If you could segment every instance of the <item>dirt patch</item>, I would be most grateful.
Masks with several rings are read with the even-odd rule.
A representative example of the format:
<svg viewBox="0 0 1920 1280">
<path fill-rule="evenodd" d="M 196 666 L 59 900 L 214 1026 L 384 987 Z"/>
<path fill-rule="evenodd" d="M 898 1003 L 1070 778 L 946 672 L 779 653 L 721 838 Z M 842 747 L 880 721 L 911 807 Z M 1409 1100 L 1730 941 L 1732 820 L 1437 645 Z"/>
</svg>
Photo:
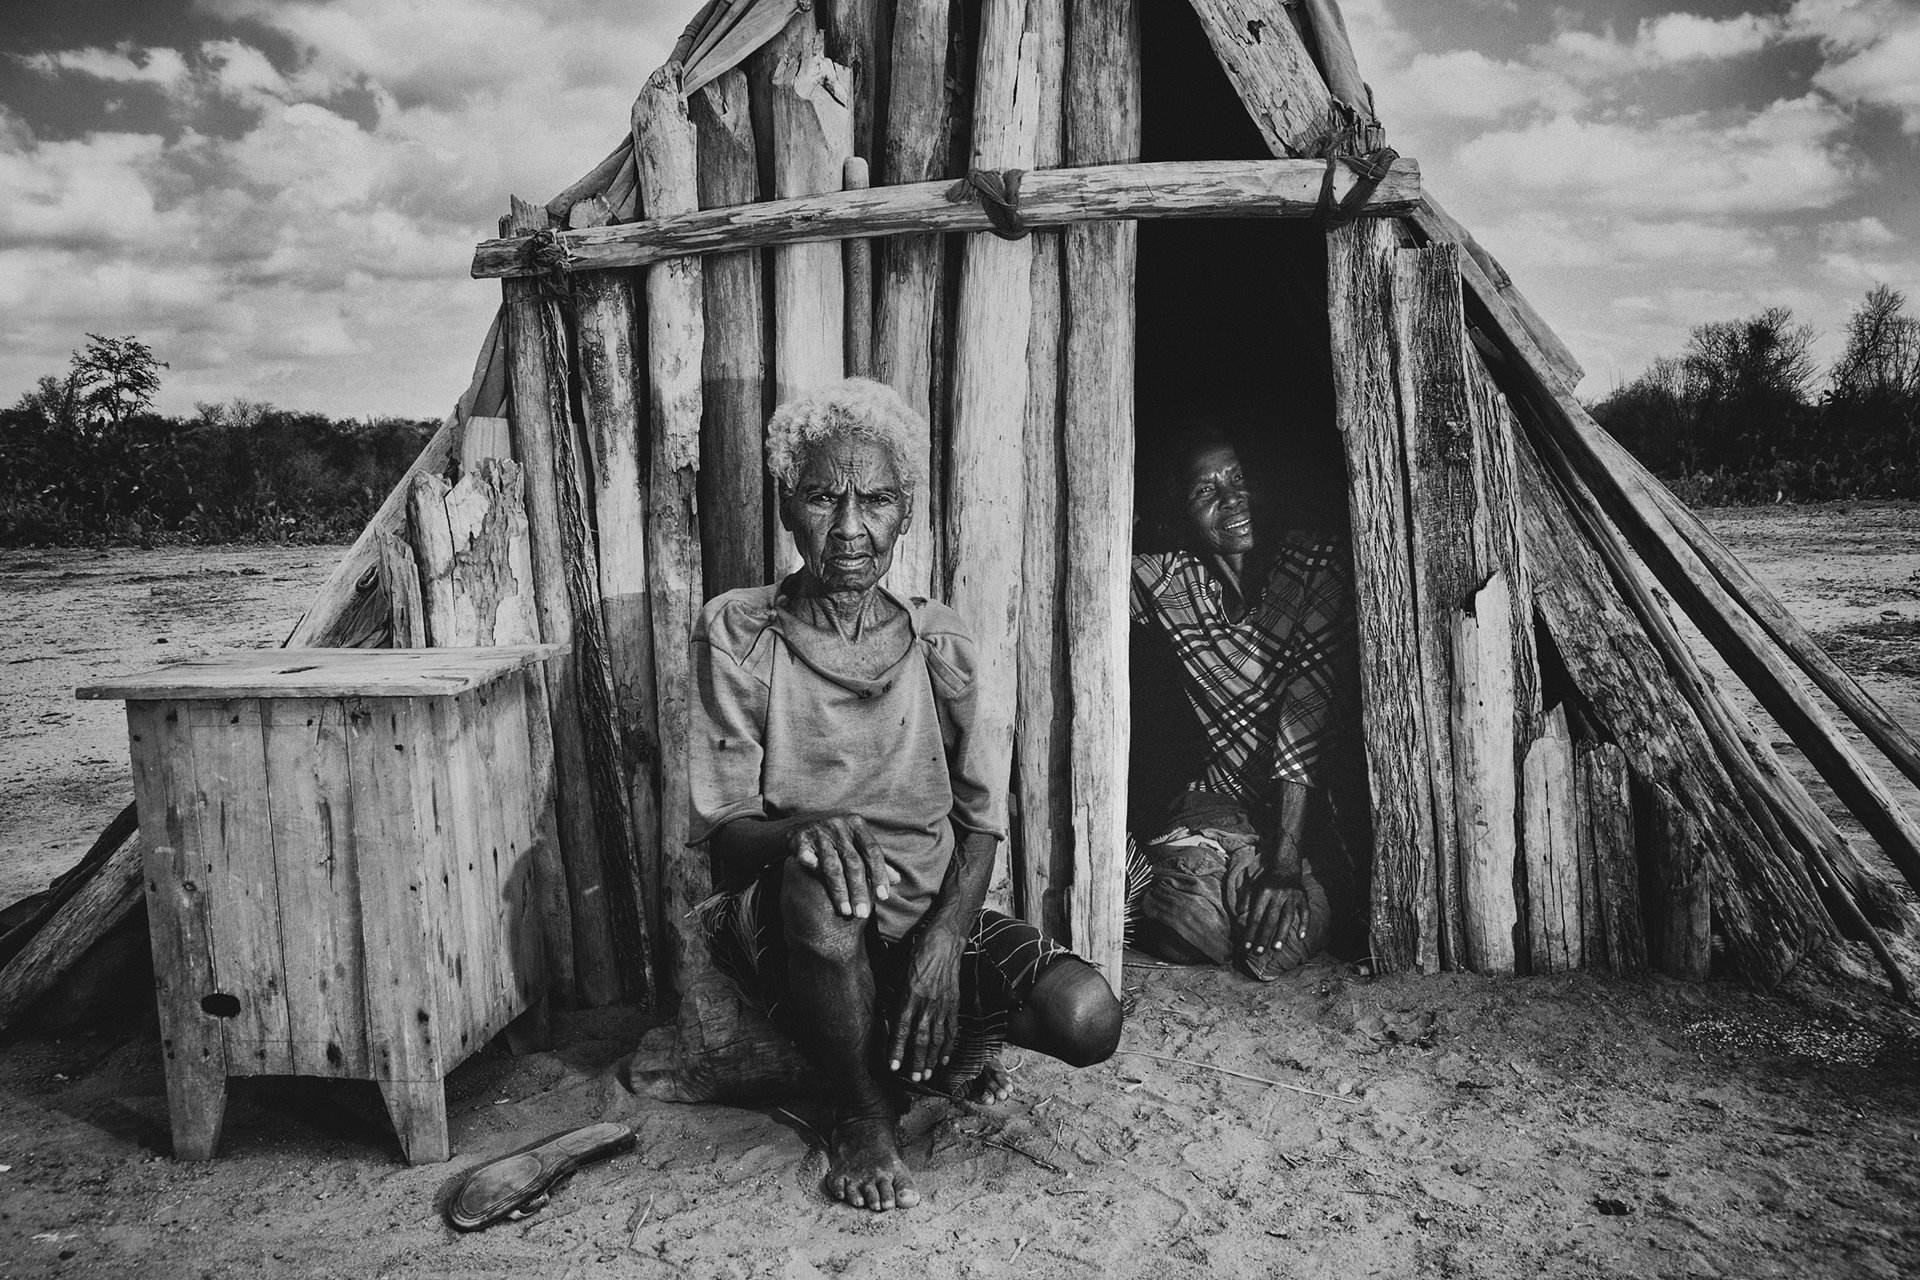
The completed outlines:
<svg viewBox="0 0 1920 1280">
<path fill-rule="evenodd" d="M 648 1023 L 633 1009 L 560 1016 L 558 1051 L 516 1058 L 490 1046 L 448 1080 L 454 1161 L 405 1168 L 372 1086 L 298 1080 L 236 1083 L 220 1159 L 195 1166 L 171 1160 L 160 1044 L 150 1018 L 104 1034 L 16 1039 L 0 1053 L 0 1274 L 30 1276 L 559 1276 L 920 1277 L 1483 1276 L 1487 1277 L 1898 1276 L 1920 1273 L 1920 1022 L 1866 984 L 1798 974 L 1781 993 L 1580 975 L 1506 981 L 1458 975 L 1365 981 L 1341 965 L 1318 964 L 1265 987 L 1222 972 L 1129 966 L 1122 1053 L 1086 1072 L 1022 1054 L 1014 1101 L 991 1109 L 922 1102 L 905 1120 L 909 1158 L 928 1198 L 920 1207 L 878 1218 L 824 1201 L 818 1103 L 802 1098 L 760 1108 L 674 1106 L 633 1098 L 612 1069 Z M 10 797 L 31 778 L 30 810 L 0 824 L 0 879 L 32 880 L 14 865 L 24 852 L 46 871 L 62 868 L 126 795 L 118 712 L 65 700 L 72 682 L 150 657 L 155 638 L 199 650 L 276 641 L 307 593 L 273 576 L 323 575 L 335 553 L 302 547 L 275 567 L 250 548 L 195 565 L 136 555 L 0 571 L 10 673 L 33 672 L 0 745 Z M 1818 632 L 1845 635 L 1920 613 L 1920 519 L 1912 505 L 1710 513 L 1710 521 Z M 439 1221 L 435 1203 L 461 1169 L 558 1129 L 607 1118 L 637 1125 L 638 1151 L 584 1171 L 541 1214 L 470 1237 Z M 1835 646 L 1896 715 L 1920 723 L 1920 678 L 1848 655 Z M 71 756 L 57 787 L 31 771 Z"/>
</svg>

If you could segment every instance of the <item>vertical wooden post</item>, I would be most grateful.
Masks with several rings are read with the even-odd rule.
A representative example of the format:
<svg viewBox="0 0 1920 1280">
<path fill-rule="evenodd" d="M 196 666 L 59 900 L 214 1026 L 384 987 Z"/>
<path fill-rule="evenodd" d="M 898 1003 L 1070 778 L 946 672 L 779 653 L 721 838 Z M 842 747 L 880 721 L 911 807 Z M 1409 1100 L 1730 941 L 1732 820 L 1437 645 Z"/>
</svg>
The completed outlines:
<svg viewBox="0 0 1920 1280">
<path fill-rule="evenodd" d="M 1652 860 L 1660 880 L 1660 898 L 1656 912 L 1658 965 L 1662 972 L 1681 980 L 1704 981 L 1709 975 L 1711 964 L 1711 922 L 1709 874 L 1697 836 L 1697 822 L 1665 787 L 1655 787 L 1650 807 Z"/>
<path fill-rule="evenodd" d="M 1063 477 L 1059 434 L 1063 309 L 1061 232 L 1041 231 L 1032 234 L 1031 309 L 1027 354 L 1028 381 L 1024 431 L 1026 522 L 1021 571 L 1021 619 L 1018 648 L 1019 715 L 1014 729 L 1018 814 L 1016 903 L 1022 917 L 1056 939 L 1068 936 L 1066 909 L 1072 878 L 1068 759 L 1070 703 L 1061 576 L 1065 562 Z M 1059 2 L 1031 5 L 1027 21 L 1039 44 L 1035 169 L 1055 168 L 1062 163 L 1067 6 Z"/>
<path fill-rule="evenodd" d="M 662 940 L 659 768 L 653 637 L 648 587 L 647 504 L 642 456 L 640 360 L 631 277 L 626 271 L 595 271 L 574 276 L 579 388 L 585 440 L 592 462 L 592 506 L 597 537 L 597 583 L 620 747 L 619 772 L 633 830 L 642 917 L 657 950 Z M 602 196 L 591 196 L 571 209 L 572 226 L 606 226 L 611 210 Z"/>
<path fill-rule="evenodd" d="M 1456 612 L 1449 639 L 1454 663 L 1451 725 L 1456 775 L 1454 782 L 1466 955 L 1471 968 L 1482 973 L 1513 973 L 1517 911 L 1514 883 L 1520 831 L 1515 743 L 1514 678 L 1511 643 L 1513 602 L 1504 571 L 1497 569 L 1471 601 L 1471 611 Z"/>
<path fill-rule="evenodd" d="M 980 672 L 974 729 L 995 795 L 995 822 L 1006 824 L 1005 787 L 1011 773 L 1022 550 L 1026 518 L 1024 458 L 1020 440 L 1027 399 L 1027 352 L 1031 306 L 1031 245 L 977 232 L 964 239 L 956 311 L 948 540 L 952 550 L 950 602 L 967 624 L 976 645 Z M 972 167 L 998 170 L 1031 168 L 1036 120 L 1038 37 L 1023 36 L 1024 0 L 986 0 L 981 19 Z"/>
<path fill-rule="evenodd" d="M 771 75 L 771 142 L 774 195 L 789 197 L 841 189 L 846 161 L 852 153 L 851 89 L 849 71 L 826 56 L 823 33 L 807 16 L 800 16 L 764 52 L 776 54 Z M 776 407 L 810 389 L 845 377 L 845 281 L 842 249 L 838 243 L 822 242 L 773 248 L 773 369 Z M 790 535 L 770 527 L 775 573 L 783 574 L 799 566 Z"/>
<path fill-rule="evenodd" d="M 700 539 L 707 595 L 766 582 L 766 512 L 762 434 L 767 413 L 765 375 L 766 360 L 763 253 L 751 250 L 706 256 L 702 265 L 704 316 L 702 462 L 699 472 Z M 747 72 L 736 67 L 711 82 L 689 100 L 697 132 L 699 201 L 702 208 L 745 204 L 761 198 Z"/>
<path fill-rule="evenodd" d="M 1527 890 L 1526 906 L 1531 972 L 1538 974 L 1569 971 L 1583 967 L 1584 953 L 1580 914 L 1579 862 L 1573 755 L 1564 709 L 1557 707 L 1542 718 L 1539 735 L 1530 746 L 1524 763 L 1522 846 L 1525 855 Z"/>
<path fill-rule="evenodd" d="M 1393 231 L 1376 220 L 1363 220 L 1332 230 L 1328 240 L 1329 297 L 1337 419 L 1347 457 L 1361 663 L 1362 707 L 1374 827 L 1371 933 L 1373 954 L 1383 969 L 1433 972 L 1440 964 L 1432 776 L 1427 767 L 1429 737 L 1424 705 L 1407 694 L 1422 678 L 1412 587 L 1407 487 L 1402 458 L 1390 322 Z"/>
<path fill-rule="evenodd" d="M 877 125 L 887 94 L 892 5 L 884 0 L 828 0 L 821 12 L 828 56 L 848 69 L 852 120 L 851 142 L 853 155 L 871 159 L 876 153 Z"/>
<path fill-rule="evenodd" d="M 931 180 L 947 173 L 950 105 L 946 71 L 952 0 L 897 0 L 893 19 L 892 48 L 879 181 L 894 185 Z M 938 235 L 893 236 L 877 245 L 878 297 L 876 303 L 873 376 L 893 387 L 928 425 L 935 420 L 936 356 L 941 340 L 944 240 Z M 898 542 L 888 584 L 904 594 L 935 595 L 935 552 L 941 518 L 936 484 L 917 498 L 918 518 Z M 916 442 L 924 475 L 935 477 L 931 429 L 925 438 Z"/>
<path fill-rule="evenodd" d="M 1065 275 L 1069 305 L 1065 335 L 1062 454 L 1068 485 L 1066 609 L 1072 694 L 1072 823 L 1075 863 L 1070 915 L 1074 946 L 1120 990 L 1125 878 L 1125 806 L 1129 736 L 1128 617 L 1133 493 L 1136 224 L 1117 223 L 1075 225 L 1066 232 Z M 1070 164 L 1118 163 L 1137 159 L 1140 145 L 1140 53 L 1138 0 L 1070 0 L 1065 159 Z"/>
<path fill-rule="evenodd" d="M 1646 968 L 1647 952 L 1641 909 L 1630 778 L 1624 751 L 1610 743 L 1584 744 L 1575 757 L 1584 811 L 1581 827 L 1593 896 L 1583 907 L 1589 966 L 1602 954 L 1609 969 L 1618 975 Z"/>
<path fill-rule="evenodd" d="M 845 292 L 845 368 L 849 376 L 872 376 L 873 305 L 872 240 L 857 237 L 846 242 L 844 248 Z M 868 160 L 856 154 L 848 159 L 844 167 L 843 190 L 865 190 L 871 185 Z"/>
<path fill-rule="evenodd" d="M 651 439 L 649 558 L 662 784 L 661 817 L 665 916 L 673 925 L 673 975 L 686 1011 L 695 1012 L 718 982 L 691 910 L 710 890 L 704 853 L 687 845 L 689 798 L 686 767 L 691 691 L 688 643 L 702 598 L 697 493 L 703 401 L 704 296 L 701 260 L 684 256 L 651 266 L 645 272 L 649 420 Z M 698 207 L 695 125 L 679 93 L 680 65 L 671 62 L 650 78 L 633 108 L 633 132 L 642 205 L 650 217 L 672 216 Z"/>
<path fill-rule="evenodd" d="M 564 376 L 554 365 L 555 354 L 564 349 L 555 306 L 542 298 L 537 280 L 503 280 L 511 374 L 514 446 L 527 482 L 526 502 L 542 640 L 571 647 L 544 665 L 552 727 L 554 803 L 566 870 L 575 949 L 576 998 L 586 1005 L 604 1005 L 620 998 L 622 987 L 601 853 L 601 837 L 590 791 L 586 743 L 577 691 L 574 612 L 568 594 L 568 538 L 563 533 L 564 511 L 578 506 L 578 493 L 563 495 L 558 459 L 573 452 Z M 548 229 L 546 210 L 517 199 L 501 233 L 525 234 Z"/>
</svg>

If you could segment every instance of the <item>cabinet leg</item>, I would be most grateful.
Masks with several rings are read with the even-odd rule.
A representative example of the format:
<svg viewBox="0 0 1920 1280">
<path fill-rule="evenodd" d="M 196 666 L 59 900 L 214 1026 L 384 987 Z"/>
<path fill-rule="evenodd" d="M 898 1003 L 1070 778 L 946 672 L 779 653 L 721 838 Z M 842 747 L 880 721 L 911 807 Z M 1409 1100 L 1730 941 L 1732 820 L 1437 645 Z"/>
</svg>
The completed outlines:
<svg viewBox="0 0 1920 1280">
<path fill-rule="evenodd" d="M 426 1081 L 392 1080 L 378 1082 L 405 1159 L 410 1164 L 445 1161 L 450 1158 L 450 1151 L 444 1082 L 438 1077 Z"/>
<path fill-rule="evenodd" d="M 196 1161 L 213 1158 L 221 1136 L 226 1102 L 226 1078 L 221 1065 L 216 1063 L 193 1063 L 170 1058 L 166 1065 L 170 1119 L 175 1159 Z"/>
</svg>

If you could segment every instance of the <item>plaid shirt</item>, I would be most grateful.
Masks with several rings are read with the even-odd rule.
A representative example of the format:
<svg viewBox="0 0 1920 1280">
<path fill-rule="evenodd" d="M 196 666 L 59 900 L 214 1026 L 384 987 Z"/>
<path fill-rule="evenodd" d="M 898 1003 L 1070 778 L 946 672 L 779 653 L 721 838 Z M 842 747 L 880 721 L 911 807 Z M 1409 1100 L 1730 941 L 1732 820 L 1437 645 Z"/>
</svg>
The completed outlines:
<svg viewBox="0 0 1920 1280">
<path fill-rule="evenodd" d="M 1357 634 L 1345 538 L 1301 529 L 1281 532 L 1276 558 L 1265 582 L 1237 621 L 1229 617 L 1223 603 L 1224 586 L 1207 560 L 1185 551 L 1134 554 L 1132 563 L 1131 617 L 1136 624 L 1156 623 L 1166 631 L 1185 671 L 1184 688 L 1209 741 L 1204 767 L 1194 786 L 1254 805 L 1268 801 L 1273 781 L 1283 779 L 1309 786 L 1328 786 L 1335 744 L 1351 731 L 1352 686 L 1357 684 Z"/>
</svg>

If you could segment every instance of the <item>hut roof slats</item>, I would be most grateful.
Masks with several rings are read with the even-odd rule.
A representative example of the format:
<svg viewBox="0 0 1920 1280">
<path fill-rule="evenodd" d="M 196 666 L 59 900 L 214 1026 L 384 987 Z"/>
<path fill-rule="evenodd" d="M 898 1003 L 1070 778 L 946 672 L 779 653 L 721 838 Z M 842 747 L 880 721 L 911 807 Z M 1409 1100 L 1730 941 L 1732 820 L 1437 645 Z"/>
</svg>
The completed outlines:
<svg viewBox="0 0 1920 1280">
<path fill-rule="evenodd" d="M 748 7 L 737 15 L 718 37 L 704 39 L 693 50 L 683 69 L 682 94 L 689 95 L 743 62 L 785 29 L 791 20 L 809 7 L 804 0 L 750 0 Z"/>
</svg>

